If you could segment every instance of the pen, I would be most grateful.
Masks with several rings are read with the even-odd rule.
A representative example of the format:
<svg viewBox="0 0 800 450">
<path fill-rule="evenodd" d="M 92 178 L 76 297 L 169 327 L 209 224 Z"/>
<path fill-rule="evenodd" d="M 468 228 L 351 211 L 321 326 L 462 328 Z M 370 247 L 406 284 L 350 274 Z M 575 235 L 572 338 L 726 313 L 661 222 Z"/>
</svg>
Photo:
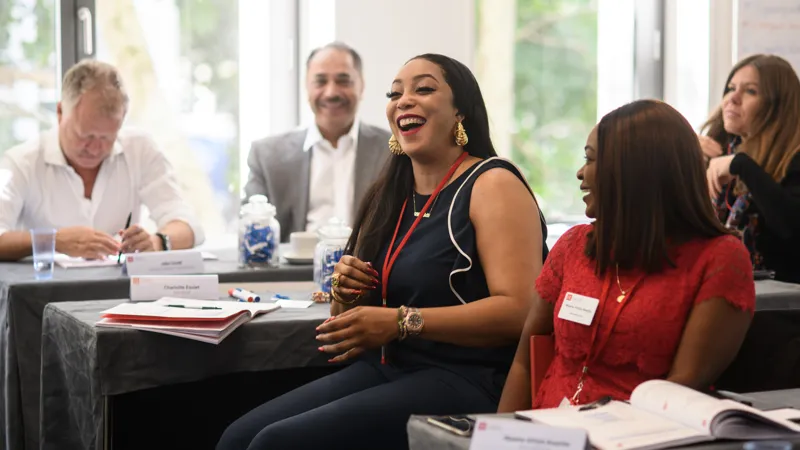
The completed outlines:
<svg viewBox="0 0 800 450">
<path fill-rule="evenodd" d="M 133 212 L 129 213 L 124 230 L 127 230 L 130 226 L 132 217 L 132 213 Z M 121 260 L 122 252 L 121 247 L 120 250 L 118 254 L 118 259 L 117 263 L 120 264 L 121 264 Z"/>
<path fill-rule="evenodd" d="M 194 306 L 180 305 L 174 304 L 165 305 L 168 307 L 181 308 L 188 309 L 209 310 L 219 310 L 223 309 L 221 307 L 205 306 L 200 307 Z"/>
</svg>

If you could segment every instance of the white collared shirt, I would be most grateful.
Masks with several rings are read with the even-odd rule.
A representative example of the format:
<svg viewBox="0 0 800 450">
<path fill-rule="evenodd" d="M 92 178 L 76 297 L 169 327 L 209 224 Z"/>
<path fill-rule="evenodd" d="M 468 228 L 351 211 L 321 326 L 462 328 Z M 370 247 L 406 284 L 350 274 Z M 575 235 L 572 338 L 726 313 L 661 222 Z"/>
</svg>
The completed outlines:
<svg viewBox="0 0 800 450">
<path fill-rule="evenodd" d="M 114 236 L 119 230 L 124 229 L 127 216 L 132 213 L 132 225 L 140 222 L 142 205 L 148 208 L 150 218 L 155 221 L 159 229 L 170 221 L 179 220 L 186 222 L 193 229 L 196 246 L 204 242 L 204 234 L 191 207 L 183 199 L 171 165 L 163 154 L 157 149 L 154 141 L 144 133 L 133 130 L 121 130 L 110 155 L 102 162 L 90 199 L 85 198 L 83 180 L 67 162 L 60 148 L 57 128 L 43 133 L 38 137 L 5 151 L 0 162 L 0 234 L 13 230 L 26 230 L 36 227 L 51 227 L 56 229 L 73 226 L 87 226 Z"/>
<path fill-rule="evenodd" d="M 326 223 L 331 217 L 337 217 L 349 225 L 352 218 L 354 195 L 354 178 L 356 151 L 358 141 L 359 121 L 355 120 L 353 125 L 348 133 L 338 139 L 336 148 L 322 136 L 316 124 L 309 126 L 303 147 L 304 151 L 312 151 L 310 168 L 309 189 L 309 204 L 306 231 L 315 231 Z"/>
</svg>

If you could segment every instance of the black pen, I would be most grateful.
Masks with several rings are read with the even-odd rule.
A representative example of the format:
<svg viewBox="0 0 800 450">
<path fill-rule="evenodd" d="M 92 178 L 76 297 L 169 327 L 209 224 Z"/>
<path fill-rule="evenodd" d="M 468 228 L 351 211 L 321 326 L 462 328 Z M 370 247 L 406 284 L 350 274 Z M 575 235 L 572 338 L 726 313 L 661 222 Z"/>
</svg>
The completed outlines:
<svg viewBox="0 0 800 450">
<path fill-rule="evenodd" d="M 132 212 L 128 215 L 125 227 L 123 230 L 123 232 L 127 230 L 130 226 L 132 217 Z M 121 264 L 121 260 L 122 252 L 121 247 L 120 250 L 118 254 L 118 264 Z"/>
</svg>

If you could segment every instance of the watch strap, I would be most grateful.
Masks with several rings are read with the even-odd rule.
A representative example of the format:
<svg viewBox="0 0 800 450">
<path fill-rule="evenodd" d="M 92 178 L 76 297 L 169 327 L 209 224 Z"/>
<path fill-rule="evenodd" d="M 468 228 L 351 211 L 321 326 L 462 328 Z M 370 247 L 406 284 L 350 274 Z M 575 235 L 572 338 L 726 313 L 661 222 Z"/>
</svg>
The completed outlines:
<svg viewBox="0 0 800 450">
<path fill-rule="evenodd" d="M 169 237 L 163 233 L 160 232 L 156 232 L 156 235 L 160 238 L 163 251 L 167 251 L 171 250 L 170 246 L 171 248 Z"/>
</svg>

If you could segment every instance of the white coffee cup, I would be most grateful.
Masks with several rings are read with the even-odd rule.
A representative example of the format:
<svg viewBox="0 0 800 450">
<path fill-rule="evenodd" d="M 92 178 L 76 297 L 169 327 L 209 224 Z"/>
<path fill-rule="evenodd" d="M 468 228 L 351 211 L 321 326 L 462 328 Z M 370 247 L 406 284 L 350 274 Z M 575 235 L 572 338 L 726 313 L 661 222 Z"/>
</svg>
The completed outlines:
<svg viewBox="0 0 800 450">
<path fill-rule="evenodd" d="M 315 232 L 301 231 L 299 232 L 294 232 L 290 234 L 290 244 L 287 256 L 300 259 L 312 259 L 314 256 L 315 248 L 318 242 L 318 237 Z"/>
</svg>

